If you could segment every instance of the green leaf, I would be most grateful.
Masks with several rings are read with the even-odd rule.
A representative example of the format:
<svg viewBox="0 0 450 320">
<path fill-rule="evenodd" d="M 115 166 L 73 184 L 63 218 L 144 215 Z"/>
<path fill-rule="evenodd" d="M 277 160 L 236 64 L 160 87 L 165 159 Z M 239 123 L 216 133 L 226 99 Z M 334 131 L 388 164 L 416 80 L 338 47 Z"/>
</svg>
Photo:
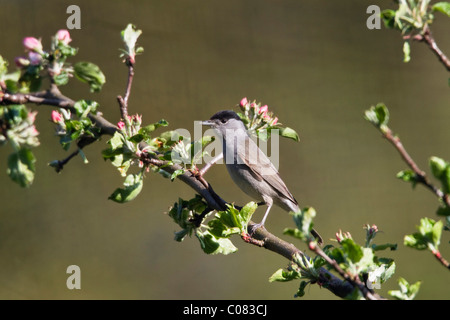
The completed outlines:
<svg viewBox="0 0 450 320">
<path fill-rule="evenodd" d="M 427 248 L 427 240 L 422 235 L 418 233 L 413 233 L 415 234 L 407 235 L 404 238 L 404 245 L 410 247 L 414 248 L 418 250 L 423 250 Z"/>
<path fill-rule="evenodd" d="M 396 11 L 391 9 L 386 9 L 388 10 L 383 10 L 381 13 L 381 17 L 386 28 L 390 29 L 394 29 L 396 25 L 395 24 L 395 19 Z"/>
<path fill-rule="evenodd" d="M 285 282 L 294 280 L 300 278 L 301 276 L 299 273 L 293 270 L 287 270 L 279 268 L 269 279 L 269 282 Z"/>
<path fill-rule="evenodd" d="M 442 13 L 450 17 L 450 3 L 448 2 L 437 2 L 439 3 L 435 3 L 432 7 L 432 11 L 437 11 Z"/>
<path fill-rule="evenodd" d="M 8 158 L 8 164 L 7 173 L 13 181 L 17 182 L 21 187 L 29 187 L 32 183 L 34 179 L 35 171 L 35 162 L 36 160 L 33 154 L 28 148 L 23 148 L 18 151 L 11 154 Z"/>
<path fill-rule="evenodd" d="M 129 56 L 134 57 L 137 49 L 137 53 L 142 52 L 144 48 L 141 48 L 135 49 L 136 44 L 137 40 L 141 34 L 143 30 L 136 30 L 135 26 L 132 24 L 128 24 L 126 28 L 127 29 L 122 30 L 121 33 L 122 40 L 124 41 L 127 50 L 126 51 Z"/>
<path fill-rule="evenodd" d="M 91 92 L 99 92 L 106 81 L 106 79 L 104 75 L 98 66 L 92 63 L 88 62 L 79 62 L 74 65 L 74 73 L 77 79 L 83 82 L 89 84 Z"/>
<path fill-rule="evenodd" d="M 68 82 L 70 77 L 68 72 L 61 72 L 60 74 L 53 76 L 53 78 L 55 85 L 59 86 L 66 85 Z"/>
<path fill-rule="evenodd" d="M 255 202 L 249 202 L 241 209 L 239 213 L 241 218 L 242 218 L 242 224 L 246 226 L 249 222 L 253 214 L 256 210 L 258 207 L 257 203 Z"/>
<path fill-rule="evenodd" d="M 222 254 L 226 255 L 237 251 L 237 249 L 232 243 L 229 239 L 223 238 L 218 238 L 214 237 L 209 231 L 201 232 L 197 229 L 196 236 L 200 243 L 202 249 L 205 253 L 210 254 Z"/>
<path fill-rule="evenodd" d="M 311 207 L 307 207 L 297 212 L 292 212 L 291 214 L 298 229 L 285 229 L 282 233 L 293 236 L 302 240 L 307 240 L 310 236 L 310 230 L 312 229 L 313 225 L 312 221 L 316 214 L 315 209 Z"/>
<path fill-rule="evenodd" d="M 123 203 L 131 201 L 136 198 L 141 191 L 143 186 L 143 176 L 140 172 L 139 174 L 131 174 L 126 177 L 124 184 L 125 188 L 117 188 L 111 195 L 108 199 L 112 200 L 119 203 Z"/>
<path fill-rule="evenodd" d="M 110 144 L 112 149 L 115 150 L 119 148 L 122 148 L 124 143 L 124 136 L 120 132 L 116 131 L 113 136 L 108 142 Z"/>
<path fill-rule="evenodd" d="M 449 165 L 450 164 L 441 158 L 434 156 L 429 159 L 429 165 L 434 176 L 439 179 L 445 174 L 445 171 Z"/>
<path fill-rule="evenodd" d="M 404 171 L 400 171 L 396 176 L 398 178 L 406 182 L 410 182 L 413 188 L 416 186 L 417 182 L 417 177 L 414 171 L 410 170 L 402 170 Z"/>
<path fill-rule="evenodd" d="M 409 235 L 404 236 L 404 245 L 420 250 L 428 249 L 433 250 L 437 250 L 440 243 L 440 239 L 443 226 L 442 221 L 435 221 L 429 218 L 422 218 L 418 227 L 419 232 Z"/>
<path fill-rule="evenodd" d="M 400 289 L 401 290 L 391 290 L 387 293 L 395 298 L 401 300 L 413 300 L 419 291 L 421 282 L 419 281 L 414 284 L 410 284 L 403 278 L 399 278 L 398 282 Z"/>
<path fill-rule="evenodd" d="M 172 173 L 171 178 L 172 182 L 177 176 L 184 174 L 185 170 L 184 172 L 184 169 L 180 169 L 176 170 Z"/>
<path fill-rule="evenodd" d="M 450 193 L 450 164 L 446 161 L 440 158 L 434 156 L 432 157 L 431 157 L 429 161 L 429 165 L 433 174 L 436 178 L 440 180 L 442 187 L 444 193 Z"/>
<path fill-rule="evenodd" d="M 283 127 L 285 128 L 278 128 L 280 131 L 280 135 L 283 137 L 285 137 L 293 140 L 297 142 L 301 141 L 296 131 L 288 127 Z"/>
<path fill-rule="evenodd" d="M 88 114 L 88 113 L 92 112 L 92 113 L 96 112 L 97 109 L 99 105 L 96 101 L 88 100 L 79 100 L 74 104 L 74 108 L 78 117 L 82 118 L 86 118 Z"/>
<path fill-rule="evenodd" d="M 352 239 L 348 238 L 341 240 L 341 244 L 344 255 L 353 262 L 355 263 L 360 261 L 363 256 L 363 248 L 359 245 L 355 243 Z"/>
<path fill-rule="evenodd" d="M 398 250 L 397 249 L 397 244 L 394 244 L 389 243 L 380 245 L 373 244 L 371 247 L 373 251 L 379 251 L 389 249 L 392 251 Z"/>
<path fill-rule="evenodd" d="M 381 129 L 384 133 L 387 128 L 387 125 L 389 121 L 389 110 L 384 104 L 380 103 L 375 106 L 372 106 L 370 109 L 365 111 L 365 119 Z"/>
<path fill-rule="evenodd" d="M 305 289 L 306 287 L 309 283 L 306 281 L 302 281 L 301 280 L 300 285 L 298 290 L 294 296 L 294 297 L 298 298 L 296 297 L 303 297 L 305 294 Z"/>
<path fill-rule="evenodd" d="M 139 133 L 148 136 L 159 127 L 165 127 L 169 125 L 169 124 L 166 120 L 162 119 L 161 120 L 157 122 L 146 126 L 141 128 L 139 131 Z"/>
</svg>

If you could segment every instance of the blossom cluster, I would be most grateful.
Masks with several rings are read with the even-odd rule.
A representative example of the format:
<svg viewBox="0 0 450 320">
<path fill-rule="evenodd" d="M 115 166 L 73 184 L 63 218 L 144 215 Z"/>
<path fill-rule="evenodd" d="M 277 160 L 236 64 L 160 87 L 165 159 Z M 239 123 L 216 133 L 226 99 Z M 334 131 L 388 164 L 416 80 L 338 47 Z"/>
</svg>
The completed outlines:
<svg viewBox="0 0 450 320">
<path fill-rule="evenodd" d="M 16 57 L 14 61 L 17 67 L 24 69 L 33 68 L 27 71 L 34 74 L 41 68 L 46 67 L 50 76 L 53 78 L 58 85 L 65 84 L 67 81 L 68 77 L 72 76 L 73 69 L 65 64 L 66 57 L 76 54 L 76 50 L 68 45 L 72 40 L 69 31 L 64 29 L 60 29 L 53 38 L 50 52 L 44 51 L 41 39 L 33 37 L 25 37 L 22 43 L 24 47 L 26 55 Z"/>
<path fill-rule="evenodd" d="M 3 121 L 8 124 L 6 131 L 2 134 L 0 130 L 0 145 L 9 141 L 15 150 L 25 147 L 26 148 L 35 147 L 40 144 L 38 138 L 39 133 L 36 129 L 34 122 L 36 117 L 37 111 L 29 111 L 22 105 L 12 106 L 10 111 L 3 107 L 0 111 L 0 123 Z"/>
<path fill-rule="evenodd" d="M 273 112 L 269 111 L 269 107 L 260 103 L 256 103 L 256 101 L 251 102 L 245 97 L 240 101 L 239 106 L 242 112 L 241 117 L 248 130 L 252 131 L 257 132 L 275 127 L 278 123 L 278 117 L 274 116 Z"/>
</svg>

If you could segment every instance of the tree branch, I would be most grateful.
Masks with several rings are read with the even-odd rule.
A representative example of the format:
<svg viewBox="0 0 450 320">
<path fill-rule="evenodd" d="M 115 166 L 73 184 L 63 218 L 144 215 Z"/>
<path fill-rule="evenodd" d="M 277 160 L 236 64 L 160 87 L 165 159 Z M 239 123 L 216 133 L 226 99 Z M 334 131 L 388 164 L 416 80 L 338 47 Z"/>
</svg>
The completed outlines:
<svg viewBox="0 0 450 320">
<path fill-rule="evenodd" d="M 344 271 L 335 260 L 330 258 L 315 242 L 309 242 L 309 248 L 318 255 L 320 256 L 339 273 L 339 275 L 349 282 L 355 287 L 359 289 L 366 299 L 371 300 L 386 300 L 373 292 L 373 290 L 369 290 L 359 279 L 358 275 L 352 275 Z"/>
<path fill-rule="evenodd" d="M 413 36 L 412 38 L 413 40 L 426 43 L 429 48 L 438 58 L 440 62 L 444 65 L 448 72 L 449 70 L 450 72 L 450 59 L 441 51 L 436 42 L 431 32 L 431 29 L 427 26 L 423 32 L 422 34 L 418 34 Z"/>
<path fill-rule="evenodd" d="M 441 253 L 437 250 L 432 250 L 432 253 L 439 262 L 445 267 L 449 269 L 450 269 L 450 263 L 443 257 L 442 257 Z"/>
<path fill-rule="evenodd" d="M 129 57 L 128 57 L 125 62 L 128 68 L 128 77 L 127 84 L 124 97 L 123 97 L 119 95 L 117 99 L 119 103 L 121 115 L 121 118 L 125 120 L 128 115 L 128 102 L 131 91 L 132 82 L 134 77 L 134 65 L 131 61 Z"/>
<path fill-rule="evenodd" d="M 416 181 L 422 184 L 430 190 L 448 206 L 450 207 L 450 199 L 448 194 L 446 194 L 440 189 L 431 183 L 426 176 L 425 171 L 421 170 L 408 153 L 404 147 L 399 137 L 394 135 L 391 129 L 387 127 L 384 131 L 381 131 L 383 135 L 396 149 L 400 154 L 402 158 L 405 162 L 414 172 L 416 176 Z"/>
</svg>

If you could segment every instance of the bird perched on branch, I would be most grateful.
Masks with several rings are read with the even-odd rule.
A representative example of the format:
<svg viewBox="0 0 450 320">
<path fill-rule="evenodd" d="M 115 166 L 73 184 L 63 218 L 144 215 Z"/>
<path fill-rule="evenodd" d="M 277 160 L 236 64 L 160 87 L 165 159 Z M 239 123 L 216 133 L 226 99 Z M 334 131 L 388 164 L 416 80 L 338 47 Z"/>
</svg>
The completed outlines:
<svg viewBox="0 0 450 320">
<path fill-rule="evenodd" d="M 250 234 L 253 234 L 257 228 L 264 226 L 270 210 L 274 204 L 287 211 L 299 212 L 300 210 L 298 203 L 286 186 L 279 173 L 271 161 L 250 137 L 247 132 L 246 127 L 238 115 L 234 111 L 224 110 L 216 113 L 208 120 L 201 123 L 207 125 L 214 129 L 222 139 L 223 145 L 223 155 L 227 169 L 233 181 L 248 195 L 259 202 L 267 205 L 267 209 L 261 222 L 257 224 L 250 230 Z M 310 232 L 321 243 L 322 239 L 314 229 Z"/>
</svg>

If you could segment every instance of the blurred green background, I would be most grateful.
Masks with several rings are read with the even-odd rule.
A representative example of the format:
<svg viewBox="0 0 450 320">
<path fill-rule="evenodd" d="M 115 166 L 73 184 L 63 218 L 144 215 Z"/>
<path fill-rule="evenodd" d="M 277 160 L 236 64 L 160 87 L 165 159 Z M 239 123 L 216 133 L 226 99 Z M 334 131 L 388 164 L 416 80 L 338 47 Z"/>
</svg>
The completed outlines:
<svg viewBox="0 0 450 320">
<path fill-rule="evenodd" d="M 403 246 L 403 235 L 415 232 L 420 218 L 426 216 L 436 219 L 437 198 L 421 186 L 414 189 L 395 178 L 396 173 L 406 167 L 395 150 L 363 117 L 364 110 L 379 102 L 385 102 L 391 112 L 391 126 L 420 167 L 428 170 L 428 158 L 434 155 L 450 160 L 449 100 L 448 73 L 424 44 L 412 43 L 412 62 L 403 64 L 401 35 L 393 30 L 368 30 L 366 8 L 375 1 L 359 0 L 326 1 L 322 0 L 295 0 L 77 1 L 0 0 L 0 54 L 13 65 L 14 57 L 23 54 L 22 39 L 26 36 L 42 37 L 44 46 L 49 46 L 51 36 L 66 25 L 68 4 L 78 4 L 81 9 L 81 30 L 72 30 L 72 45 L 80 51 L 71 61 L 90 61 L 99 65 L 108 79 L 101 93 L 91 94 L 86 84 L 73 80 L 61 91 L 74 99 L 89 98 L 99 102 L 104 116 L 114 123 L 120 118 L 116 96 L 124 93 L 127 71 L 119 58 L 120 32 L 130 21 L 144 31 L 138 42 L 146 50 L 138 59 L 129 107 L 131 113 L 141 113 L 146 124 L 165 118 L 172 128 L 193 129 L 193 121 L 207 119 L 218 110 L 234 107 L 244 96 L 268 104 L 284 124 L 298 131 L 301 143 L 281 138 L 280 174 L 302 206 L 312 206 L 319 212 L 314 224 L 329 244 L 338 230 L 349 231 L 360 244 L 364 239 L 363 224 L 376 224 L 382 232 L 375 239 L 377 243 L 399 243 L 398 251 L 384 254 L 396 260 L 397 272 L 378 292 L 387 297 L 387 290 L 398 288 L 396 281 L 400 275 L 410 282 L 423 281 L 417 299 L 449 299 L 448 272 L 428 251 L 420 252 Z M 131 203 L 120 205 L 106 199 L 123 181 L 116 169 L 100 157 L 108 137 L 84 150 L 90 162 L 85 166 L 78 156 L 58 175 L 46 163 L 67 156 L 59 144 L 49 119 L 52 107 L 32 106 L 38 113 L 37 123 L 41 144 L 34 152 L 38 160 L 35 182 L 30 189 L 22 189 L 7 177 L 5 163 L 11 147 L 5 145 L 0 152 L 0 299 L 292 299 L 300 282 L 268 283 L 268 277 L 279 268 L 287 266 L 287 260 L 266 250 L 245 244 L 237 236 L 233 241 L 240 250 L 229 256 L 208 256 L 201 251 L 195 238 L 176 243 L 172 234 L 179 229 L 164 212 L 180 197 L 191 198 L 195 192 L 179 181 L 171 182 L 149 173 L 141 195 Z M 250 200 L 232 182 L 223 166 L 216 166 L 208 172 L 207 178 L 224 199 L 242 204 Z M 293 242 L 297 241 L 282 234 L 282 229 L 294 226 L 291 217 L 280 208 L 272 209 L 266 226 L 271 232 Z M 448 38 L 450 19 L 438 14 L 432 30 L 443 52 L 450 54 Z M 73 263 L 81 268 L 81 290 L 68 290 L 66 268 Z M 335 299 L 327 290 L 314 285 L 307 288 L 305 299 Z M 440 252 L 450 260 L 448 232 L 443 235 Z M 376 1 L 381 8 L 394 8 L 393 1 Z M 303 243 L 295 243 L 299 248 L 307 250 Z M 260 221 L 262 208 L 254 219 Z"/>
</svg>

